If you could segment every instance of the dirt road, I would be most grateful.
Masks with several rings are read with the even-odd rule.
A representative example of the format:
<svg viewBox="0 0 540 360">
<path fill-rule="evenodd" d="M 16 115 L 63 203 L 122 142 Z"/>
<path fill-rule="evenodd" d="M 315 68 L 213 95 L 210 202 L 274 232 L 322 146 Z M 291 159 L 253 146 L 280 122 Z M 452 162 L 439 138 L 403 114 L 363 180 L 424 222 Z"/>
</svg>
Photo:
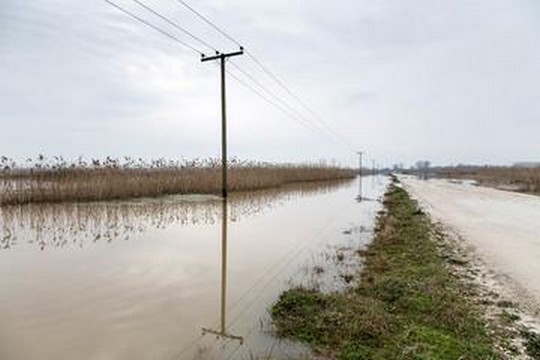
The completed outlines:
<svg viewBox="0 0 540 360">
<path fill-rule="evenodd" d="M 406 189 L 432 216 L 435 220 L 440 221 L 454 229 L 470 244 L 474 247 L 478 256 L 483 259 L 487 266 L 498 274 L 516 300 L 538 315 L 540 310 L 540 197 L 516 193 L 443 180 L 422 181 L 407 177 L 400 178 Z"/>
</svg>

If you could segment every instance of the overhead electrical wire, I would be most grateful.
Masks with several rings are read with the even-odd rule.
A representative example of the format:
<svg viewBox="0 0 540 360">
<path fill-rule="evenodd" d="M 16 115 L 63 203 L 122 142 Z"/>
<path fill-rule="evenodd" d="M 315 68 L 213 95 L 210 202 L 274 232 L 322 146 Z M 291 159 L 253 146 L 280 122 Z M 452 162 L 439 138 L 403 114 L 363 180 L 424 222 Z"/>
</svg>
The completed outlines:
<svg viewBox="0 0 540 360">
<path fill-rule="evenodd" d="M 285 101 L 271 91 L 255 78 L 255 77 L 231 60 L 228 62 L 237 70 L 247 78 L 259 88 L 292 113 L 299 117 L 300 117 L 309 122 L 309 120 L 305 119 L 304 115 L 298 112 L 295 108 L 290 105 Z"/>
<path fill-rule="evenodd" d="M 272 97 L 274 101 L 278 103 L 283 107 L 289 112 L 293 114 L 294 117 L 302 119 L 303 121 L 311 123 L 310 119 L 296 109 L 271 91 L 262 84 L 249 73 L 247 72 L 230 59 L 229 63 L 237 70 L 241 73 L 259 88 L 271 97 Z M 319 124 L 315 122 L 314 124 L 319 126 L 318 127 L 310 128 L 315 131 L 318 130 L 324 132 L 328 136 L 332 137 L 335 141 L 341 145 L 343 145 L 343 140 L 333 133 L 328 131 L 327 129 L 323 127 Z M 261 93 L 256 95 L 261 96 Z M 227 73 L 231 74 L 230 72 Z M 267 99 L 264 100 L 268 101 Z"/>
<path fill-rule="evenodd" d="M 210 20 L 205 16 L 199 12 L 186 2 L 182 0 L 175 0 L 179 3 L 185 7 L 206 23 L 213 28 L 222 35 L 227 38 L 235 44 L 240 47 L 242 47 L 242 46 L 239 41 L 238 41 Z"/>
<path fill-rule="evenodd" d="M 229 60 L 229 63 L 255 84 L 267 94 L 273 98 L 277 102 L 281 104 L 280 106 L 273 102 L 270 103 L 288 116 L 308 127 L 312 130 L 317 130 L 314 128 L 310 127 L 309 122 L 311 122 L 295 109 L 269 90 L 250 74 L 235 63 Z M 131 0 L 141 7 L 189 36 L 194 40 L 207 47 L 217 52 L 217 48 L 185 29 L 176 22 L 165 16 L 139 0 Z M 260 97 L 269 103 L 269 99 L 265 98 L 262 94 L 258 92 L 252 87 L 248 85 L 233 74 L 228 71 L 229 75 L 233 76 L 239 83 L 246 87 Z M 296 115 L 291 116 L 291 115 L 288 111 Z"/>
<path fill-rule="evenodd" d="M 323 119 L 318 116 L 316 112 L 312 109 L 294 92 L 278 77 L 252 53 L 246 49 L 245 52 L 248 57 L 259 66 L 260 69 L 275 82 L 303 108 L 316 118 L 314 119 L 328 131 L 332 132 L 332 133 L 343 141 L 354 150 L 354 147 L 347 138 L 344 137 L 331 128 Z M 195 9 L 184 0 L 175 0 L 190 11 L 225 37 L 238 46 L 242 46 L 242 43 L 228 33 L 222 28 L 216 24 L 207 17 Z"/>
<path fill-rule="evenodd" d="M 271 78 L 288 94 L 303 108 L 310 113 L 314 120 L 327 130 L 333 134 L 341 140 L 345 142 L 353 151 L 355 150 L 354 146 L 344 137 L 335 131 L 310 108 L 287 86 L 275 75 L 259 60 L 251 53 L 247 51 L 247 54 L 263 71 L 265 73 Z"/>
<path fill-rule="evenodd" d="M 109 0 L 103 0 L 120 11 L 134 19 L 153 29 L 158 32 L 172 40 L 193 51 L 200 55 L 203 55 L 203 52 L 191 45 L 181 40 L 175 36 L 145 20 L 119 5 Z"/>
<path fill-rule="evenodd" d="M 317 130 L 309 121 L 305 119 L 303 115 L 265 87 L 250 74 L 234 63 L 230 62 L 234 67 L 266 93 L 274 99 L 274 101 L 269 99 L 232 73 L 228 70 L 227 73 L 243 86 L 245 87 L 270 104 L 278 109 L 288 117 L 300 123 L 313 131 Z M 203 45 L 216 51 L 215 47 L 206 42 L 183 28 L 177 23 L 164 16 L 139 0 L 131 0 L 149 12 L 160 18 L 176 28 L 187 34 L 193 39 L 197 41 Z M 105 1 L 144 24 L 150 26 L 154 29 L 180 43 L 185 46 L 186 44 L 177 38 L 158 27 L 144 20 L 118 5 L 108 0 Z M 199 53 L 203 53 L 199 50 L 195 50 Z"/>
<path fill-rule="evenodd" d="M 170 38 L 184 46 L 187 46 L 201 55 L 203 52 L 185 43 L 173 35 L 158 27 L 150 23 L 115 3 L 109 0 L 103 0 L 105 1 L 126 14 Z M 214 50 L 216 48 L 192 34 L 173 21 L 159 13 L 139 0 L 131 0 L 148 11 L 157 16 L 176 28 L 181 30 L 200 43 Z M 306 126 L 310 127 L 310 124 L 296 118 L 289 113 L 280 105 L 269 99 L 229 71 L 226 72 L 242 85 L 281 111 L 290 118 L 301 123 Z M 267 93 L 279 100 L 278 98 L 244 70 L 235 64 L 234 66 L 258 85 Z M 311 128 L 309 129 L 313 130 L 315 129 Z"/>
<path fill-rule="evenodd" d="M 275 107 L 285 115 L 291 119 L 310 129 L 314 131 L 317 129 L 312 127 L 313 125 L 306 121 L 292 115 L 284 108 L 280 105 L 274 101 L 270 99 L 257 90 L 252 86 L 247 83 L 230 71 L 226 70 L 227 74 L 236 81 L 243 86 L 271 105 Z"/>
<path fill-rule="evenodd" d="M 316 114 L 303 103 L 301 99 L 297 96 L 259 60 L 247 50 L 244 52 L 270 77 L 306 110 L 310 113 L 313 119 L 309 119 L 288 103 L 270 90 L 248 72 L 234 62 L 229 60 L 231 65 L 266 94 L 274 100 L 272 100 L 229 71 L 226 72 L 236 81 L 254 93 L 259 97 L 282 112 L 288 117 L 314 131 L 318 130 L 324 132 L 339 144 L 353 148 L 347 140 L 336 132 L 321 120 L 316 118 Z M 207 42 L 186 29 L 179 24 L 155 10 L 140 0 L 132 0 L 136 4 L 159 18 L 207 48 L 219 52 L 216 47 Z M 104 0 L 104 1 L 138 21 L 180 44 L 192 50 L 200 55 L 204 55 L 202 51 L 155 25 L 138 16 L 110 0 Z M 185 7 L 221 34 L 240 47 L 241 43 L 231 36 L 226 32 L 183 0 L 175 0 Z"/>
<path fill-rule="evenodd" d="M 139 0 L 131 0 L 141 7 L 155 15 L 182 32 L 201 44 L 208 48 L 212 50 L 217 51 L 217 49 L 199 37 L 195 35 L 181 26 L 177 23 L 169 19 L 141 1 Z"/>
</svg>

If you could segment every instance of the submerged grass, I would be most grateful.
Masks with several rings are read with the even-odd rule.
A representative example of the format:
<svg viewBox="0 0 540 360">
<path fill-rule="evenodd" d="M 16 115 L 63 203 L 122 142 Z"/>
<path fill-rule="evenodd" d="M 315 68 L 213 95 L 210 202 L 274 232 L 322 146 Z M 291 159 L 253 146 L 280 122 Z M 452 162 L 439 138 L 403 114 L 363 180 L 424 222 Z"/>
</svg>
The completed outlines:
<svg viewBox="0 0 540 360">
<path fill-rule="evenodd" d="M 41 156 L 36 159 L 28 159 L 24 165 L 20 165 L 4 157 L 0 158 L 0 205 L 46 202 L 93 201 L 192 193 L 219 194 L 221 189 L 221 162 L 212 159 L 175 161 L 161 159 L 148 162 L 141 159 L 126 158 L 85 161 L 81 159 L 75 162 L 70 162 L 58 157 L 51 159 Z M 335 180 L 351 178 L 357 174 L 355 170 L 322 164 L 275 164 L 240 161 L 233 158 L 229 163 L 229 177 L 228 186 L 230 191 L 244 191 L 276 187 L 293 183 Z"/>
<path fill-rule="evenodd" d="M 376 237 L 367 250 L 362 252 L 365 257 L 365 263 L 358 286 L 344 293 L 325 294 L 305 288 L 295 288 L 284 292 L 271 310 L 278 335 L 309 343 L 318 351 L 329 356 L 341 359 L 496 359 L 500 356 L 495 352 L 480 313 L 461 293 L 462 285 L 458 279 L 451 275 L 432 238 L 433 229 L 429 220 L 402 188 L 392 185 L 383 200 L 386 210 L 379 218 Z"/>
</svg>

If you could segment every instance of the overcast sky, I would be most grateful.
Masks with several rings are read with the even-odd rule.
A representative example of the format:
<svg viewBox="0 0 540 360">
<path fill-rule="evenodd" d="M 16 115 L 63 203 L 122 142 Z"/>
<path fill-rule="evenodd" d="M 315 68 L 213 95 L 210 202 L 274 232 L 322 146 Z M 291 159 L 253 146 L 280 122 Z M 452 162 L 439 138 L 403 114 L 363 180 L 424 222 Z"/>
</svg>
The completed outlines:
<svg viewBox="0 0 540 360">
<path fill-rule="evenodd" d="M 382 164 L 411 163 L 423 158 L 438 164 L 477 163 L 507 163 L 540 160 L 540 2 L 536 0 L 282 0 L 264 1 L 242 0 L 190 0 L 190 4 L 216 22 L 237 39 L 282 80 L 338 134 Z M 22 158 L 42 153 L 71 157 L 84 156 L 203 157 L 220 155 L 219 68 L 210 63 L 201 63 L 198 55 L 128 17 L 103 1 L 67 0 L 2 0 L 0 15 L 0 155 Z M 243 158 L 276 161 L 298 161 L 334 158 L 346 164 L 356 164 L 353 149 L 324 132 L 315 131 L 287 117 L 230 78 L 228 82 L 228 103 L 230 154 Z M 175 0 L 141 0 L 223 51 L 236 51 L 236 45 L 206 25 Z M 234 62 L 292 105 L 299 106 L 246 56 L 236 58 Z M 128 0 L 112 0 L 201 49 L 210 51 Z M 232 66 L 228 69 L 241 76 Z"/>
</svg>

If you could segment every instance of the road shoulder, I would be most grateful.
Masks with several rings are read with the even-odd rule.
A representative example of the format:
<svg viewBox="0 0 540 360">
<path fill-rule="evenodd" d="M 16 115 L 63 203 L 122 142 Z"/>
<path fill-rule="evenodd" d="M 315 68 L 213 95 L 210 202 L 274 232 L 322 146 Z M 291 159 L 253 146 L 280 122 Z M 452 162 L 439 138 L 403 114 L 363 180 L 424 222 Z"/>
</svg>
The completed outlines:
<svg viewBox="0 0 540 360">
<path fill-rule="evenodd" d="M 365 251 L 360 252 L 363 268 L 355 285 L 345 292 L 324 294 L 313 289 L 295 288 L 284 292 L 272 309 L 272 314 L 278 335 L 307 343 L 327 358 L 352 359 L 386 359 L 390 358 L 419 359 L 472 359 L 527 358 L 523 353 L 526 348 L 508 340 L 510 334 L 498 319 L 491 325 L 477 300 L 479 289 L 465 269 L 469 262 L 461 256 L 458 247 L 451 243 L 445 233 L 431 222 L 428 217 L 395 181 L 384 198 L 385 211 L 379 216 L 375 239 Z M 508 314 L 505 318 L 512 318 L 512 313 L 504 308 Z"/>
<path fill-rule="evenodd" d="M 471 290 L 466 294 L 470 299 L 481 311 L 488 327 L 489 334 L 494 338 L 496 347 L 510 359 L 540 359 L 540 322 L 536 298 L 513 279 L 492 266 L 478 251 L 467 238 L 454 227 L 450 225 L 440 216 L 433 216 L 434 211 L 433 206 L 422 201 L 421 197 L 417 196 L 418 189 L 412 189 L 405 181 L 404 188 L 415 199 L 430 218 L 434 226 L 435 239 L 442 255 L 447 259 L 449 271 Z"/>
</svg>

